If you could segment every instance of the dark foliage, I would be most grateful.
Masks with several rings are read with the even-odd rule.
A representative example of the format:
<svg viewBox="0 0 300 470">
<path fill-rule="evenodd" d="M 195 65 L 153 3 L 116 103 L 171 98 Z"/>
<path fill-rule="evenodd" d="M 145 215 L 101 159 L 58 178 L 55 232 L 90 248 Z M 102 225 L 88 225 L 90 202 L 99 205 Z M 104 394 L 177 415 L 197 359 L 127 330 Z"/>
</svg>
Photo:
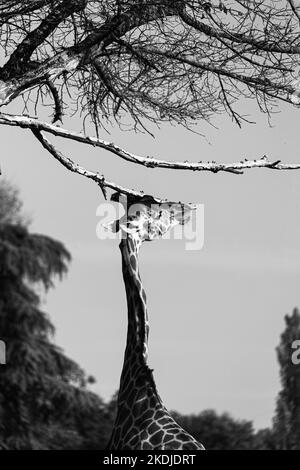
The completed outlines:
<svg viewBox="0 0 300 470">
<path fill-rule="evenodd" d="M 245 421 L 239 421 L 235 420 L 227 414 L 218 415 L 214 410 L 207 410 L 197 415 L 192 415 L 184 416 L 174 412 L 174 417 L 182 427 L 192 434 L 196 439 L 205 444 L 206 449 L 211 450 L 248 450 L 253 448 L 254 444 L 254 430 L 251 422 Z"/>
<path fill-rule="evenodd" d="M 281 336 L 281 340 L 277 350 L 278 361 L 280 366 L 280 375 L 282 388 L 278 396 L 276 414 L 274 420 L 274 427 L 275 431 L 277 448 L 283 450 L 300 450 L 300 364 L 293 363 L 292 356 L 294 351 L 293 347 L 294 341 L 300 341 L 300 314 L 298 309 L 294 309 L 292 315 L 285 315 L 285 321 L 286 327 Z"/>
<path fill-rule="evenodd" d="M 51 340 L 54 328 L 47 314 L 41 310 L 38 296 L 34 286 L 40 285 L 47 289 L 52 286 L 55 276 L 61 277 L 67 270 L 70 255 L 61 243 L 43 235 L 31 234 L 27 227 L 23 225 L 17 193 L 7 185 L 0 185 L 0 338 L 5 341 L 7 350 L 7 365 L 1 366 L 0 375 L 0 444 L 2 448 L 15 449 L 35 449 L 100 448 L 105 445 L 105 427 L 107 419 L 102 400 L 96 395 L 87 390 L 88 377 L 76 363 L 64 355 L 62 351 Z"/>
</svg>

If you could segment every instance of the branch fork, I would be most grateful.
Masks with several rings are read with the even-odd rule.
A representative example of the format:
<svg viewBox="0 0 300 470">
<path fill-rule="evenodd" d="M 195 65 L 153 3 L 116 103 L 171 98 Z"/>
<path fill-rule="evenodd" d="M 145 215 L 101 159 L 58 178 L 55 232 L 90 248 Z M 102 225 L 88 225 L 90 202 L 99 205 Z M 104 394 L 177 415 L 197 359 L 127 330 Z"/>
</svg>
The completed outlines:
<svg viewBox="0 0 300 470">
<path fill-rule="evenodd" d="M 176 170 L 205 171 L 209 171 L 213 173 L 226 172 L 240 175 L 244 173 L 244 170 L 254 168 L 266 168 L 274 170 L 293 170 L 300 169 L 300 164 L 284 164 L 278 159 L 274 161 L 270 161 L 266 155 L 258 159 L 250 160 L 245 159 L 242 161 L 231 163 L 205 162 L 191 162 L 187 160 L 174 162 L 166 160 L 157 159 L 148 155 L 146 157 L 134 154 L 122 148 L 111 142 L 107 142 L 99 138 L 79 134 L 27 115 L 15 115 L 0 113 L 0 124 L 19 127 L 31 130 L 34 135 L 46 150 L 57 160 L 70 171 L 74 172 L 93 180 L 99 185 L 105 199 L 107 199 L 107 188 L 123 194 L 138 197 L 144 197 L 144 191 L 131 190 L 106 179 L 104 175 L 100 175 L 99 172 L 93 172 L 79 165 L 68 157 L 64 156 L 48 139 L 44 134 L 49 133 L 55 136 L 61 137 L 72 140 L 95 147 L 99 147 L 108 151 L 129 162 L 143 166 L 147 168 L 160 168 Z M 162 203 L 167 202 L 166 200 L 155 198 L 157 202 Z"/>
</svg>

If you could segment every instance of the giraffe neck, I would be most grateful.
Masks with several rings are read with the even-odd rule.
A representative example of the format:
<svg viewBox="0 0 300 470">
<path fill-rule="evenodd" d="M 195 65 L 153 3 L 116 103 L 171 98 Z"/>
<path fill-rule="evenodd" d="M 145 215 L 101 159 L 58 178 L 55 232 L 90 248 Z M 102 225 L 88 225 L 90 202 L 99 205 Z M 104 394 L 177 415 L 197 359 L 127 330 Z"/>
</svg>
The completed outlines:
<svg viewBox="0 0 300 470">
<path fill-rule="evenodd" d="M 140 367 L 147 366 L 148 352 L 148 337 L 149 333 L 148 318 L 146 302 L 146 295 L 141 280 L 139 272 L 138 259 L 139 242 L 130 236 L 121 240 L 120 247 L 122 257 L 122 269 L 124 282 L 126 291 L 128 314 L 128 321 L 127 338 L 123 370 L 136 370 Z"/>
<path fill-rule="evenodd" d="M 152 372 L 148 367 L 147 363 L 148 347 L 148 334 L 149 330 L 146 303 L 146 298 L 139 274 L 138 267 L 138 254 L 139 244 L 131 236 L 121 240 L 120 247 L 122 258 L 122 267 L 123 275 L 126 291 L 128 311 L 128 318 L 127 341 L 117 403 L 117 413 L 113 430 L 108 448 L 122 448 L 125 436 L 128 438 L 127 433 L 133 425 L 138 430 L 141 425 L 140 420 L 144 421 L 146 413 L 152 414 L 151 408 L 162 408 L 163 405 L 157 391 Z"/>
</svg>

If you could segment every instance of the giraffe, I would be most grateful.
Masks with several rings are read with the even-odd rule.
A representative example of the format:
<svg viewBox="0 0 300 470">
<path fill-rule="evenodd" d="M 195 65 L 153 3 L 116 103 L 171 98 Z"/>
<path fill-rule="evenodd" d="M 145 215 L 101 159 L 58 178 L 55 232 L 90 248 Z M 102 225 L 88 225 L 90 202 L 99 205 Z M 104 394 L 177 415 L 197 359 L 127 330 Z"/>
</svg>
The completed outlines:
<svg viewBox="0 0 300 470">
<path fill-rule="evenodd" d="M 124 218 L 115 223 L 115 231 L 122 231 L 122 237 L 119 245 L 122 257 L 122 270 L 127 299 L 128 315 L 127 341 L 117 403 L 117 413 L 113 430 L 108 446 L 109 450 L 152 450 L 183 449 L 204 450 L 203 446 L 179 426 L 166 409 L 157 391 L 152 371 L 147 365 L 149 327 L 145 291 L 139 274 L 138 259 L 139 248 L 144 241 L 151 241 L 164 235 L 170 228 L 179 223 L 183 225 L 187 214 L 190 210 L 188 206 L 180 205 L 168 207 L 157 204 L 151 196 L 144 196 L 140 198 L 130 198 L 127 202 L 127 208 Z M 119 195 L 115 192 L 110 199 L 119 202 Z M 134 203 L 134 211 L 131 210 Z"/>
</svg>

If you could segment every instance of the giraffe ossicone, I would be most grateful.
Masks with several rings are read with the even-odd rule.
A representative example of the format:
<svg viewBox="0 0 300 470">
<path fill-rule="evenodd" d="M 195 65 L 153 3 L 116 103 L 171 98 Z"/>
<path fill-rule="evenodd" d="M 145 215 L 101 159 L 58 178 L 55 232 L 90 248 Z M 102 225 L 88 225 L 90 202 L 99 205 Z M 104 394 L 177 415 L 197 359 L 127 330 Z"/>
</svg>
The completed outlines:
<svg viewBox="0 0 300 470">
<path fill-rule="evenodd" d="M 120 202 L 125 210 L 125 214 L 115 225 L 115 231 L 122 231 L 120 246 L 122 257 L 122 270 L 126 293 L 128 312 L 128 323 L 126 347 L 117 403 L 117 413 L 108 449 L 113 450 L 204 450 L 203 445 L 181 428 L 166 409 L 157 391 L 152 372 L 147 363 L 149 326 L 145 292 L 140 277 L 138 265 L 138 254 L 141 244 L 145 241 L 150 241 L 160 238 L 177 224 L 185 224 L 190 216 L 192 206 L 179 203 L 158 203 L 150 196 L 124 198 L 116 193 L 111 196 L 112 201 Z"/>
</svg>

